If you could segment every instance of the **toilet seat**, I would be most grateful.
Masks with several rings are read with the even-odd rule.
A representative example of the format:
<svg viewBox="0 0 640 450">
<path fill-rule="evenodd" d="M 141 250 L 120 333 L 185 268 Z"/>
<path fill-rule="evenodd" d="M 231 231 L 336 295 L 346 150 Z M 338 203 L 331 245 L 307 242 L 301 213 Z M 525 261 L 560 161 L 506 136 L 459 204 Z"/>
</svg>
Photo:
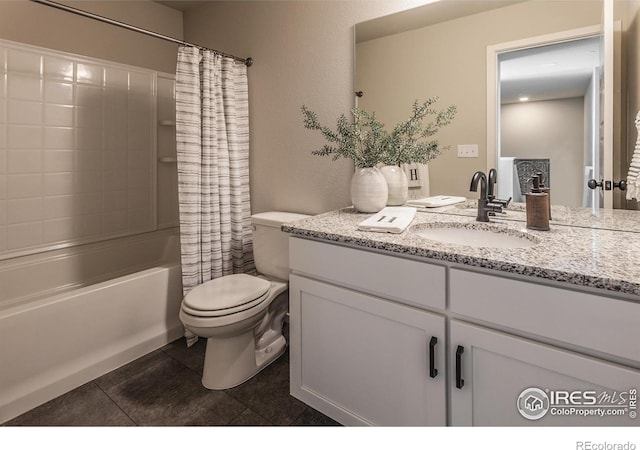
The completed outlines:
<svg viewBox="0 0 640 450">
<path fill-rule="evenodd" d="M 204 283 L 191 290 L 185 297 L 182 303 L 182 310 L 188 314 L 200 317 L 217 317 L 229 315 L 250 309 L 260 304 L 268 297 L 271 283 L 264 279 L 245 274 L 236 274 L 222 277 Z"/>
</svg>

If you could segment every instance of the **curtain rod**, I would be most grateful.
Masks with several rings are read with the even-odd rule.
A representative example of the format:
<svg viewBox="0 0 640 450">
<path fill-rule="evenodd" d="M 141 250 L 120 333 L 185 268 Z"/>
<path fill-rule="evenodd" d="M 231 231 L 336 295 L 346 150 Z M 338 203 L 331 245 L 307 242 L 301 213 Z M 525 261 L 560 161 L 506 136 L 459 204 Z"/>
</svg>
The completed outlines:
<svg viewBox="0 0 640 450">
<path fill-rule="evenodd" d="M 203 50 L 210 50 L 219 55 L 232 58 L 237 61 L 244 63 L 247 67 L 251 66 L 253 62 L 252 58 L 241 58 L 212 49 L 191 43 L 165 35 L 131 25 L 105 17 L 49 0 L 30 0 L 30 1 L 44 5 L 92 19 L 123 28 L 167 41 L 186 46 L 193 47 Z"/>
</svg>

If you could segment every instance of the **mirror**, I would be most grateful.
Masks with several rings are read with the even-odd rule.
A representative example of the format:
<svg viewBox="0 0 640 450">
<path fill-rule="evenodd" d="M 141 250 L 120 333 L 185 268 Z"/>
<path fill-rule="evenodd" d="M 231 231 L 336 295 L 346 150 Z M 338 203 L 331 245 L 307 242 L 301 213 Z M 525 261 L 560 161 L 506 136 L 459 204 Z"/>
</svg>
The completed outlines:
<svg viewBox="0 0 640 450">
<path fill-rule="evenodd" d="M 589 0 L 563 1 L 442 1 L 356 25 L 355 90 L 364 94 L 356 99 L 358 107 L 375 112 L 380 120 L 390 126 L 405 119 L 414 100 L 435 96 L 440 97 L 439 108 L 454 104 L 458 106 L 458 115 L 452 124 L 440 130 L 436 138 L 451 148 L 429 164 L 430 195 L 455 195 L 471 197 L 468 188 L 471 175 L 477 170 L 486 171 L 492 155 L 496 155 L 495 143 L 487 152 L 488 125 L 495 120 L 487 103 L 488 82 L 487 77 L 487 48 L 508 42 L 584 28 L 603 26 L 603 2 Z M 629 87 L 620 84 L 616 90 L 618 97 L 614 106 L 618 124 L 611 139 L 618 149 L 614 154 L 613 169 L 616 179 L 625 178 L 630 158 L 626 149 L 633 150 L 636 131 L 632 124 L 626 125 L 624 95 L 627 91 L 635 93 L 637 56 L 630 56 L 636 64 L 629 64 Z M 621 2 L 616 0 L 615 20 L 622 20 L 622 32 L 632 34 L 632 39 L 627 39 L 625 55 L 616 55 L 617 71 L 624 67 L 621 56 L 636 55 L 640 47 L 637 28 L 639 0 Z M 458 145 L 478 145 L 478 158 L 458 157 Z M 638 109 L 640 101 L 630 98 L 628 110 Z M 636 202 L 620 201 L 618 207 L 635 206 Z"/>
</svg>

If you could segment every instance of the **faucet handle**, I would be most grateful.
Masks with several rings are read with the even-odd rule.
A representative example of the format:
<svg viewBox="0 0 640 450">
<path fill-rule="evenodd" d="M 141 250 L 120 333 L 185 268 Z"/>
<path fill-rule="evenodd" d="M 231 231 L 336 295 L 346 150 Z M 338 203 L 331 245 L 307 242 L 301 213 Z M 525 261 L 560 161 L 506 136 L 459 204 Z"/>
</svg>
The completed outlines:
<svg viewBox="0 0 640 450">
<path fill-rule="evenodd" d="M 512 199 L 512 197 L 508 197 L 510 198 L 506 200 L 500 199 L 495 198 L 490 200 L 491 203 L 499 204 L 500 205 L 504 208 L 508 207 L 508 206 Z"/>
<path fill-rule="evenodd" d="M 484 206 L 483 210 L 487 216 L 494 216 L 497 214 L 495 213 L 501 214 L 503 213 L 503 209 L 501 204 L 489 202 L 487 202 Z"/>
<path fill-rule="evenodd" d="M 502 204 L 498 203 L 490 202 L 488 202 L 485 207 L 487 210 L 495 212 L 501 213 L 503 208 Z"/>
</svg>

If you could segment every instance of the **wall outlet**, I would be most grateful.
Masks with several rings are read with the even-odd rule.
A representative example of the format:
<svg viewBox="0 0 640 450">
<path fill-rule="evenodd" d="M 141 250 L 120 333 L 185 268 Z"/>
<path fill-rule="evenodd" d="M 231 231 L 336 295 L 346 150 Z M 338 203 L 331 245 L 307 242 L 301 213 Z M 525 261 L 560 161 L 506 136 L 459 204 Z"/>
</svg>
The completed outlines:
<svg viewBox="0 0 640 450">
<path fill-rule="evenodd" d="M 474 144 L 458 144 L 457 156 L 460 158 L 476 158 L 479 156 L 478 151 L 478 145 Z"/>
</svg>

